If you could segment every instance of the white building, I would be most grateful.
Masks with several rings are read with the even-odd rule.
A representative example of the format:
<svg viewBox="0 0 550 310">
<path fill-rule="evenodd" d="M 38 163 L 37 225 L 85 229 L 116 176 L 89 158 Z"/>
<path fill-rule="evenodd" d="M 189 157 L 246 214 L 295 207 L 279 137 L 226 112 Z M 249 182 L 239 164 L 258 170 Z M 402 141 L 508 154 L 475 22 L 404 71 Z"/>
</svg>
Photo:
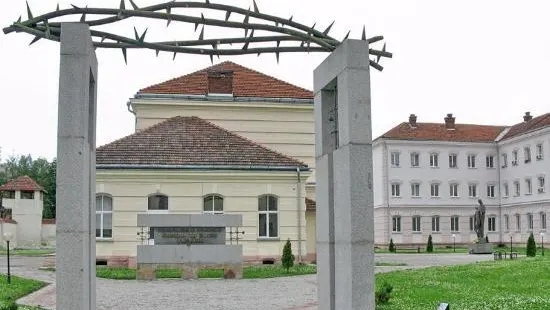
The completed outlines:
<svg viewBox="0 0 550 310">
<path fill-rule="evenodd" d="M 550 173 L 550 113 L 534 118 L 527 112 L 523 122 L 509 127 L 462 124 L 455 124 L 455 118 L 449 113 L 442 123 L 418 123 L 416 115 L 411 115 L 408 122 L 401 123 L 374 141 L 373 146 L 374 160 L 375 242 L 380 245 L 387 245 L 391 237 L 396 244 L 425 244 L 431 234 L 435 244 L 468 243 L 476 239 L 472 221 L 475 206 L 480 198 L 487 207 L 485 230 L 490 242 L 508 242 L 512 237 L 514 243 L 525 243 L 532 231 L 540 242 L 539 234 L 546 232 L 546 220 L 550 207 L 550 197 L 545 180 Z"/>
</svg>

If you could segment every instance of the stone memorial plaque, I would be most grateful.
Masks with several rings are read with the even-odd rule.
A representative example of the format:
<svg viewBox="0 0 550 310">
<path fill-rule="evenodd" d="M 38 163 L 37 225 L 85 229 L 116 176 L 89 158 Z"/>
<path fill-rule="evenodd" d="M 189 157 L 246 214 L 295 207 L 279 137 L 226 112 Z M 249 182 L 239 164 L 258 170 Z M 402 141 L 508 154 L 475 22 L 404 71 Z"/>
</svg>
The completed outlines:
<svg viewBox="0 0 550 310">
<path fill-rule="evenodd" d="M 216 244 L 225 244 L 226 236 L 225 227 L 151 227 L 151 238 L 154 239 L 155 245 L 178 245 L 201 244 L 207 244 L 211 245 Z"/>
</svg>

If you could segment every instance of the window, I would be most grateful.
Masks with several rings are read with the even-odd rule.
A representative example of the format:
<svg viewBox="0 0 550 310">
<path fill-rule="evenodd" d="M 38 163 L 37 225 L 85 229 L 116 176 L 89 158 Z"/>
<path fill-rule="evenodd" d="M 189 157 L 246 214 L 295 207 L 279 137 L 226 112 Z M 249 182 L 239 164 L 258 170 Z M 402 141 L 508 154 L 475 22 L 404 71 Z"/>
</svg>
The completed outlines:
<svg viewBox="0 0 550 310">
<path fill-rule="evenodd" d="M 439 216 L 433 216 L 432 219 L 432 231 L 435 232 L 439 232 L 440 230 L 440 220 Z"/>
<path fill-rule="evenodd" d="M 536 145 L 536 159 L 538 160 L 542 160 L 543 158 L 543 144 L 541 143 Z"/>
<path fill-rule="evenodd" d="M 416 153 L 411 153 L 411 166 L 414 167 L 419 167 L 420 162 L 419 157 L 419 153 L 414 152 Z"/>
<path fill-rule="evenodd" d="M 496 230 L 496 217 L 494 216 L 489 216 L 488 219 L 488 231 L 493 232 L 497 231 Z"/>
<path fill-rule="evenodd" d="M 15 199 L 15 191 L 3 191 L 2 194 L 2 198 L 11 199 Z"/>
<path fill-rule="evenodd" d="M 540 193 L 544 193 L 545 191 L 545 177 L 543 176 L 539 176 L 538 179 L 538 192 Z"/>
<path fill-rule="evenodd" d="M 518 151 L 516 150 L 515 149 L 512 153 L 512 164 L 513 166 L 517 166 L 518 164 Z"/>
<path fill-rule="evenodd" d="M 514 196 L 520 196 L 520 186 L 519 181 L 514 181 Z"/>
<path fill-rule="evenodd" d="M 419 216 L 413 216 L 412 219 L 412 228 L 413 232 L 420 232 L 421 230 L 421 217 Z"/>
<path fill-rule="evenodd" d="M 471 216 L 469 218 L 469 229 L 470 231 L 474 231 L 474 218 L 475 217 Z"/>
<path fill-rule="evenodd" d="M 206 196 L 203 198 L 203 211 L 206 213 L 218 214 L 222 214 L 223 212 L 223 197 L 220 195 L 215 194 L 211 194 Z"/>
<path fill-rule="evenodd" d="M 168 196 L 161 194 L 153 194 L 148 197 L 148 210 L 154 211 L 161 210 L 168 210 Z"/>
<path fill-rule="evenodd" d="M 546 230 L 547 225 L 546 224 L 546 213 L 542 212 L 540 214 L 540 224 L 541 222 L 540 229 L 542 230 Z"/>
<path fill-rule="evenodd" d="M 494 168 L 494 157 L 493 155 L 489 155 L 487 156 L 486 157 L 486 167 L 489 168 Z"/>
<path fill-rule="evenodd" d="M 450 184 L 450 196 L 452 197 L 456 197 L 460 196 L 458 194 L 458 184 Z"/>
<path fill-rule="evenodd" d="M 414 184 L 411 184 L 411 196 L 414 197 L 420 197 L 420 184 L 416 183 L 412 183 Z"/>
<path fill-rule="evenodd" d="M 529 163 L 531 160 L 531 156 L 530 147 L 525 147 L 524 150 L 524 160 L 525 158 L 524 162 L 526 163 Z"/>
<path fill-rule="evenodd" d="M 521 218 L 519 214 L 517 214 L 515 215 L 516 221 L 516 230 L 519 231 L 521 230 Z"/>
<path fill-rule="evenodd" d="M 469 187 L 469 197 L 472 197 L 473 198 L 477 197 L 477 185 L 475 184 L 470 184 Z"/>
<path fill-rule="evenodd" d="M 528 213 L 527 216 L 528 229 L 531 230 L 533 230 L 533 215 L 532 213 Z"/>
<path fill-rule="evenodd" d="M 526 195 L 531 195 L 532 193 L 532 182 L 530 178 L 529 178 L 525 180 L 526 184 Z"/>
<path fill-rule="evenodd" d="M 504 215 L 505 231 L 509 231 L 510 230 L 509 221 L 509 217 L 508 215 Z"/>
<path fill-rule="evenodd" d="M 496 194 L 495 193 L 496 186 L 492 184 L 491 184 L 487 186 L 487 196 L 491 198 L 494 198 Z"/>
<path fill-rule="evenodd" d="M 400 152 L 392 152 L 391 155 L 391 166 L 395 167 L 399 167 Z"/>
<path fill-rule="evenodd" d="M 451 219 L 451 231 L 454 232 L 458 232 L 459 230 L 459 216 L 452 216 Z"/>
<path fill-rule="evenodd" d="M 34 199 L 34 191 L 21 191 L 20 193 L 21 199 Z"/>
<path fill-rule="evenodd" d="M 391 190 L 392 188 L 392 197 L 400 197 L 400 184 L 396 183 L 392 183 Z"/>
<path fill-rule="evenodd" d="M 96 238 L 112 238 L 112 198 L 108 195 L 104 194 L 96 195 Z"/>
<path fill-rule="evenodd" d="M 438 164 L 438 154 L 436 153 L 431 153 L 430 156 L 430 167 L 436 167 L 440 166 Z"/>
<path fill-rule="evenodd" d="M 476 166 L 476 156 L 472 154 L 470 154 L 470 156 L 469 154 L 467 158 L 468 164 L 468 168 L 475 168 Z"/>
<path fill-rule="evenodd" d="M 432 183 L 431 186 L 431 197 L 439 197 L 439 184 L 437 183 Z"/>
<path fill-rule="evenodd" d="M 450 154 L 449 157 L 449 168 L 457 168 L 457 155 L 455 154 Z"/>
<path fill-rule="evenodd" d="M 506 168 L 508 165 L 508 160 L 507 155 L 508 154 L 504 153 L 502 155 L 502 168 Z"/>
<path fill-rule="evenodd" d="M 392 230 L 394 232 L 401 232 L 401 217 L 399 216 L 395 216 L 393 217 L 392 218 L 392 225 L 393 223 Z"/>
<path fill-rule="evenodd" d="M 266 238 L 273 238 L 278 237 L 278 201 L 277 197 L 270 195 L 264 195 L 259 197 L 258 201 L 259 221 L 259 237 Z"/>
<path fill-rule="evenodd" d="M 504 193 L 503 193 L 504 195 L 502 196 L 507 197 L 509 197 L 509 186 L 507 182 L 505 183 L 503 183 L 503 189 Z"/>
</svg>

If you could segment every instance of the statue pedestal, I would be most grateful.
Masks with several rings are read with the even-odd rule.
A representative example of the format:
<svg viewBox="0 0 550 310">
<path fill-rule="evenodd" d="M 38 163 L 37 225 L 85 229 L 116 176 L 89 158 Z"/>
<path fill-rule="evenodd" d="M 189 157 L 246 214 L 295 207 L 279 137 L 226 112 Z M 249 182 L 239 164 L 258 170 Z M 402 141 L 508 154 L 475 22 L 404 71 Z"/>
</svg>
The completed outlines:
<svg viewBox="0 0 550 310">
<path fill-rule="evenodd" d="M 493 252 L 493 247 L 491 243 L 478 243 L 474 244 L 470 244 L 469 247 L 469 254 L 492 254 Z"/>
</svg>

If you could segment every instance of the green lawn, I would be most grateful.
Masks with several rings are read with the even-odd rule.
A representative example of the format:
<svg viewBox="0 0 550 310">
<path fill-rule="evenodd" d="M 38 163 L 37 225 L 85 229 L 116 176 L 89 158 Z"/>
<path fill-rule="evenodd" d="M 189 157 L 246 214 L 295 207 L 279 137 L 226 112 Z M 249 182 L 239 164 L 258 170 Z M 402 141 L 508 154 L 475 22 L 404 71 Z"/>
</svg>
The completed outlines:
<svg viewBox="0 0 550 310">
<path fill-rule="evenodd" d="M 7 284 L 7 278 L 4 274 L 0 274 L 0 310 L 12 301 L 14 301 L 43 287 L 45 283 L 39 281 L 26 279 L 21 278 L 12 276 L 11 279 L 11 284 Z M 39 309 L 37 308 L 25 308 L 21 307 L 18 309 Z"/>
<path fill-rule="evenodd" d="M 436 254 L 457 253 L 468 253 L 468 248 L 460 247 L 456 247 L 454 250 L 451 246 L 451 248 L 434 248 L 434 252 L 430 253 L 426 252 L 425 250 L 425 246 L 421 246 L 421 250 L 420 253 L 418 253 L 416 249 L 414 250 L 406 249 L 408 250 L 400 250 L 399 246 L 397 246 L 397 252 L 395 253 L 401 254 Z M 386 249 L 375 249 L 375 253 L 393 253 Z"/>
<path fill-rule="evenodd" d="M 46 249 L 35 249 L 37 250 L 31 249 L 27 250 L 21 249 L 11 250 L 10 248 L 10 257 L 11 255 L 18 256 L 41 256 L 54 253 L 55 251 L 56 250 Z M 0 256 L 5 256 L 8 252 L 4 249 L 0 249 Z"/>
<path fill-rule="evenodd" d="M 550 256 L 540 257 L 514 260 L 491 261 L 476 264 L 446 267 L 441 267 L 376 274 L 376 284 L 378 288 L 385 280 L 393 286 L 392 297 L 389 304 L 377 308 L 381 310 L 396 310 L 407 309 L 414 310 L 435 309 L 440 302 L 448 302 L 452 310 L 481 310 L 485 309 L 496 310 L 516 309 L 545 310 L 550 309 Z"/>
</svg>

